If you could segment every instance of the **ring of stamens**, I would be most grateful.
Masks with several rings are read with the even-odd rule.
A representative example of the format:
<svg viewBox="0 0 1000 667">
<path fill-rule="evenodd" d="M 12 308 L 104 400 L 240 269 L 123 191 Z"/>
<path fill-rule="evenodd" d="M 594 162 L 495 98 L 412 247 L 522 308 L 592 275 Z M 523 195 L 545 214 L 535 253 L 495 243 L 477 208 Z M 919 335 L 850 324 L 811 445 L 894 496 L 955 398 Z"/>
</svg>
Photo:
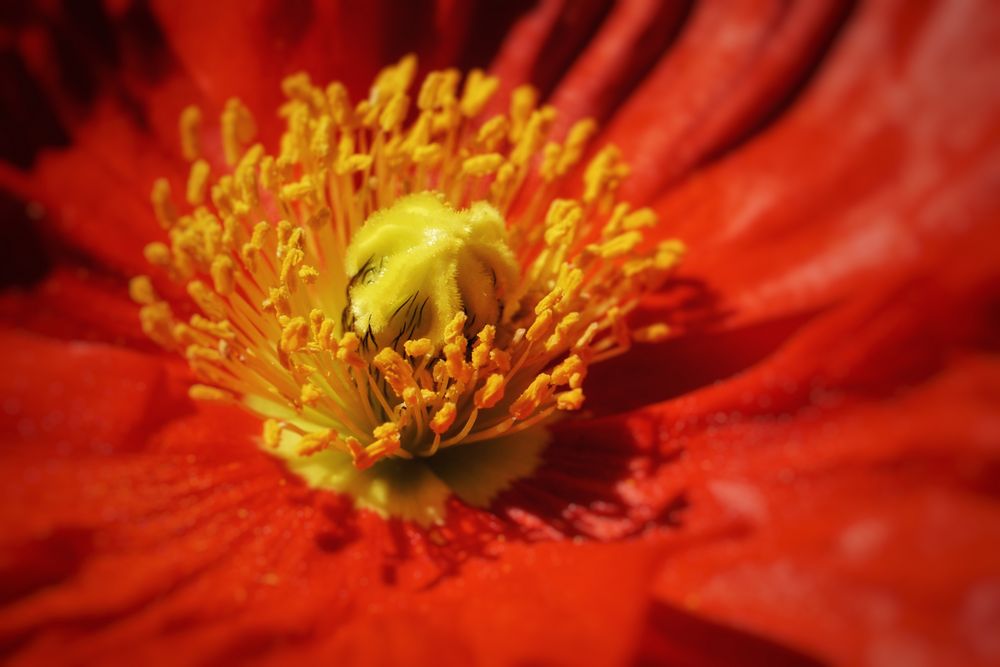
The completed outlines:
<svg viewBox="0 0 1000 667">
<path fill-rule="evenodd" d="M 628 171 L 614 146 L 597 151 L 584 170 L 580 197 L 562 197 L 597 125 L 589 119 L 574 124 L 561 143 L 548 138 L 556 111 L 538 104 L 535 90 L 523 86 L 512 93 L 509 113 L 481 117 L 499 82 L 477 70 L 469 74 L 460 95 L 458 71 L 431 72 L 412 100 L 409 91 L 417 67 L 411 56 L 380 72 L 368 98 L 353 105 L 341 83 L 316 88 L 303 73 L 283 81 L 287 101 L 279 110 L 288 125 L 275 156 L 255 141 L 255 119 L 237 99 L 229 101 L 221 116 L 222 160 L 207 153 L 201 112 L 192 106 L 180 115 L 181 149 L 191 164 L 185 194 L 187 212 L 181 214 L 166 179 L 154 183 L 151 201 L 168 240 L 147 245 L 145 254 L 158 276 L 184 285 L 197 311 L 184 317 L 186 306 L 161 299 L 150 276 L 135 277 L 130 286 L 146 333 L 160 345 L 183 353 L 200 382 L 189 389 L 193 399 L 237 402 L 264 419 L 263 440 L 270 448 L 291 447 L 303 458 L 331 449 L 344 452 L 361 469 L 382 459 L 429 457 L 444 449 L 515 434 L 581 407 L 587 367 L 623 352 L 635 341 L 657 340 L 668 334 L 664 324 L 633 330 L 625 320 L 642 294 L 662 284 L 684 249 L 678 241 L 648 242 L 643 234 L 658 222 L 655 213 L 616 200 L 616 190 Z M 484 201 L 506 221 L 507 240 L 520 274 L 513 304 L 501 320 L 472 326 L 462 308 L 450 315 L 440 339 L 417 338 L 370 350 L 343 319 L 351 278 L 343 263 L 353 240 L 373 213 L 389 209 L 409 194 L 429 192 L 457 215 Z"/>
</svg>

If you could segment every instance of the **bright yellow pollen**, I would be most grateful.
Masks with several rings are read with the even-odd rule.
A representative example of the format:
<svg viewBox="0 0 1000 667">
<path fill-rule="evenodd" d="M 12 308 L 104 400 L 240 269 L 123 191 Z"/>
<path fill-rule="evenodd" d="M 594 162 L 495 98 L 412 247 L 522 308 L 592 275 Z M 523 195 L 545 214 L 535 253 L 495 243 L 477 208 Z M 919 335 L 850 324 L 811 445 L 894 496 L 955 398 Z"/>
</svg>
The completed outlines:
<svg viewBox="0 0 1000 667">
<path fill-rule="evenodd" d="M 362 470 L 384 459 L 422 459 L 452 447 L 510 436 L 548 422 L 560 411 L 578 410 L 584 403 L 583 382 L 589 365 L 623 352 L 634 340 L 655 341 L 669 334 L 664 324 L 631 331 L 626 319 L 642 294 L 664 282 L 684 250 L 678 241 L 651 243 L 645 233 L 656 224 L 656 214 L 616 200 L 616 192 L 628 169 L 613 146 L 598 151 L 583 170 L 582 197 L 565 198 L 597 126 L 589 119 L 576 123 L 561 142 L 549 136 L 556 110 L 538 104 L 536 91 L 524 86 L 513 92 L 509 115 L 479 116 L 498 87 L 497 79 L 474 70 L 461 87 L 458 71 L 433 72 L 414 92 L 415 58 L 408 57 L 380 73 L 368 97 L 353 106 L 342 84 L 317 88 L 304 73 L 288 78 L 282 86 L 288 100 L 279 110 L 287 125 L 276 155 L 255 143 L 256 121 L 241 101 L 229 100 L 214 131 L 194 106 L 184 110 L 179 122 L 183 155 L 192 163 L 184 194 L 189 209 L 181 215 L 165 179 L 152 186 L 152 206 L 168 237 L 145 248 L 154 278 L 137 277 L 130 286 L 145 332 L 158 343 L 185 355 L 200 382 L 189 391 L 196 400 L 235 401 L 264 418 L 263 442 L 282 457 L 324 457 L 335 451 Z M 165 279 L 183 284 L 200 313 L 183 322 L 153 287 Z M 211 153 L 201 139 L 212 130 L 221 138 L 221 152 Z"/>
</svg>

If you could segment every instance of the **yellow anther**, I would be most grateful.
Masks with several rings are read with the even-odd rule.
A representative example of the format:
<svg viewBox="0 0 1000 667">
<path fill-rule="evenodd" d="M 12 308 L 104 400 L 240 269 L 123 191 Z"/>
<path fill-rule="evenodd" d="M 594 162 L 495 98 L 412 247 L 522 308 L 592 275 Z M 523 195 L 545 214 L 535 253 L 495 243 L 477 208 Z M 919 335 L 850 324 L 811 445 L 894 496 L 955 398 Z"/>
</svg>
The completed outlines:
<svg viewBox="0 0 1000 667">
<path fill-rule="evenodd" d="M 229 256 L 223 255 L 218 255 L 213 261 L 211 267 L 211 273 L 213 280 L 215 291 L 222 296 L 227 296 L 233 293 L 235 278 L 235 265 Z"/>
<path fill-rule="evenodd" d="M 472 367 L 477 370 L 486 366 L 489 360 L 495 339 L 496 328 L 492 325 L 485 325 L 477 336 L 478 339 L 473 348 L 472 355 Z"/>
<path fill-rule="evenodd" d="M 284 429 L 283 423 L 273 419 L 269 419 L 264 422 L 263 431 L 263 439 L 265 444 L 270 448 L 275 449 L 279 447 Z"/>
<path fill-rule="evenodd" d="M 325 319 L 315 334 L 316 344 L 322 350 L 329 351 L 335 353 L 339 342 L 336 337 L 336 323 L 330 319 Z"/>
<path fill-rule="evenodd" d="M 332 119 L 337 125 L 342 126 L 349 125 L 352 117 L 353 109 L 350 103 L 349 97 L 345 86 L 339 82 L 333 82 L 326 89 L 326 97 Z"/>
<path fill-rule="evenodd" d="M 444 333 L 443 337 L 445 341 L 454 343 L 460 341 L 464 341 L 464 331 L 467 321 L 467 317 L 464 311 L 460 311 L 455 313 L 444 329 Z"/>
<path fill-rule="evenodd" d="M 424 338 L 407 341 L 404 344 L 404 349 L 407 355 L 416 358 L 424 356 L 434 351 L 434 346 L 430 339 Z"/>
<path fill-rule="evenodd" d="M 493 199 L 499 201 L 505 201 L 510 195 L 510 191 L 513 185 L 513 178 L 517 171 L 515 166 L 509 162 L 503 164 L 497 172 L 493 183 L 490 192 Z"/>
<path fill-rule="evenodd" d="M 367 452 L 363 445 L 355 437 L 349 436 L 344 439 L 344 444 L 351 456 L 355 467 L 360 470 L 370 467 L 375 461 Z"/>
<path fill-rule="evenodd" d="M 352 173 L 359 170 L 359 166 L 364 164 L 364 158 L 368 158 L 367 162 L 370 164 L 370 155 L 354 155 L 355 145 L 353 137 L 349 134 L 343 135 L 338 143 L 337 154 L 335 165 L 335 172 L 339 174 L 345 174 Z M 368 167 L 364 166 L 361 169 Z"/>
<path fill-rule="evenodd" d="M 556 168 L 557 175 L 561 176 L 566 174 L 576 164 L 580 161 L 590 139 L 597 132 L 597 122 L 590 117 L 576 122 L 571 128 L 568 134 Z"/>
<path fill-rule="evenodd" d="M 408 387 L 403 390 L 402 397 L 404 404 L 411 409 L 416 409 L 419 405 L 422 399 L 422 390 L 415 386 L 411 387 Z M 429 392 L 433 394 L 435 392 Z"/>
<path fill-rule="evenodd" d="M 457 415 L 457 408 L 454 402 L 445 402 L 435 414 L 431 420 L 429 425 L 431 430 L 438 435 L 445 433 L 453 424 Z"/>
<path fill-rule="evenodd" d="M 467 176 L 478 177 L 486 176 L 495 173 L 503 163 L 504 159 L 503 156 L 497 153 L 489 153 L 489 154 L 474 156 L 463 161 L 462 168 L 462 173 Z"/>
<path fill-rule="evenodd" d="M 229 403 L 237 401 L 235 397 L 231 392 L 212 386 L 201 384 L 194 384 L 188 388 L 188 394 L 191 399 L 196 400 L 219 402 Z"/>
<path fill-rule="evenodd" d="M 685 245 L 679 241 L 672 240 L 663 242 L 658 245 L 654 260 L 655 266 L 659 269 L 666 270 L 675 266 L 683 255 L 685 251 Z"/>
<path fill-rule="evenodd" d="M 299 401 L 304 405 L 313 406 L 324 396 L 323 392 L 315 385 L 309 382 L 307 382 L 301 386 Z"/>
<path fill-rule="evenodd" d="M 283 93 L 286 97 L 304 102 L 311 105 L 316 102 L 316 98 L 315 94 L 320 92 L 312 86 L 310 78 L 308 74 L 304 72 L 300 72 L 286 77 L 281 82 L 281 88 Z"/>
<path fill-rule="evenodd" d="M 151 199 L 155 216 L 160 225 L 165 229 L 170 229 L 177 221 L 177 213 L 171 198 L 171 191 L 169 183 L 165 178 L 159 178 L 154 182 L 151 193 Z"/>
<path fill-rule="evenodd" d="M 373 363 L 382 373 L 386 381 L 396 394 L 398 396 L 402 397 L 405 390 L 416 387 L 413 377 L 413 370 L 407 362 L 392 348 L 383 348 L 373 359 Z"/>
<path fill-rule="evenodd" d="M 260 161 L 259 167 L 260 185 L 264 188 L 268 190 L 280 187 L 283 177 L 280 171 L 277 162 L 273 155 L 266 155 Z"/>
<path fill-rule="evenodd" d="M 320 276 L 319 272 L 315 267 L 308 265 L 304 265 L 298 270 L 297 275 L 302 282 L 306 284 L 314 284 Z"/>
<path fill-rule="evenodd" d="M 474 394 L 474 405 L 480 409 L 488 409 L 493 407 L 503 398 L 504 392 L 504 376 L 499 373 L 494 373 L 487 378 L 482 387 Z"/>
<path fill-rule="evenodd" d="M 510 104 L 510 118 L 509 136 L 512 142 L 519 140 L 537 103 L 538 93 L 534 88 L 528 85 L 522 85 L 512 92 Z"/>
<path fill-rule="evenodd" d="M 209 193 L 211 202 L 223 216 L 231 216 L 235 214 L 237 206 L 234 203 L 232 195 L 221 178 L 218 184 L 211 186 Z M 224 176 L 223 179 L 230 178 Z"/>
<path fill-rule="evenodd" d="M 606 259 L 613 259 L 631 253 L 642 240 L 642 234 L 637 231 L 628 231 L 600 244 L 591 244 L 587 246 L 587 251 Z"/>
<path fill-rule="evenodd" d="M 256 125 L 250 112 L 238 99 L 233 98 L 227 101 L 221 120 L 221 131 L 224 155 L 227 164 L 234 165 L 240 160 L 244 147 L 252 141 L 256 133 Z"/>
<path fill-rule="evenodd" d="M 372 98 L 387 98 L 396 93 L 404 92 L 411 84 L 416 72 L 417 62 L 414 55 L 408 54 L 395 64 L 384 68 L 379 72 L 372 87 Z"/>
<path fill-rule="evenodd" d="M 545 310 L 537 316 L 527 332 L 526 337 L 528 341 L 533 342 L 542 339 L 550 334 L 554 325 L 554 313 L 550 310 Z"/>
<path fill-rule="evenodd" d="M 170 266 L 172 262 L 170 250 L 166 245 L 160 242 L 153 242 L 145 246 L 143 253 L 146 261 L 155 266 L 163 268 Z"/>
<path fill-rule="evenodd" d="M 239 189 L 240 196 L 251 206 L 259 205 L 258 188 L 258 167 L 263 160 L 263 145 L 258 143 L 249 148 L 239 162 L 234 173 L 234 180 Z"/>
<path fill-rule="evenodd" d="M 373 436 L 374 440 L 368 447 L 364 448 L 352 438 L 346 439 L 344 443 L 348 446 L 354 460 L 354 465 L 360 469 L 366 469 L 380 459 L 391 455 L 399 450 L 401 443 L 400 430 L 398 424 L 391 422 L 387 422 L 373 429 Z"/>
<path fill-rule="evenodd" d="M 309 325 L 305 318 L 301 317 L 294 317 L 283 328 L 280 336 L 279 349 L 286 354 L 290 354 L 296 352 L 307 344 L 309 336 Z"/>
<path fill-rule="evenodd" d="M 311 332 L 315 335 L 319 332 L 323 324 L 327 319 L 322 309 L 315 308 L 310 311 L 308 319 Z"/>
<path fill-rule="evenodd" d="M 554 110 L 550 107 L 545 107 L 532 113 L 526 125 L 518 138 L 516 146 L 510 155 L 510 160 L 513 164 L 523 167 L 528 163 L 541 147 L 549 128 L 555 116 Z"/>
<path fill-rule="evenodd" d="M 283 284 L 288 285 L 290 289 L 294 289 L 294 285 L 292 278 L 296 275 L 295 270 L 303 263 L 305 256 L 305 252 L 297 247 L 287 248 L 283 259 L 280 272 L 279 279 Z"/>
<path fill-rule="evenodd" d="M 518 398 L 510 406 L 509 413 L 514 419 L 521 420 L 527 419 L 544 402 L 549 398 L 551 391 L 549 386 L 550 378 L 548 374 L 542 373 L 537 376 Z"/>
<path fill-rule="evenodd" d="M 290 315 L 290 302 L 291 294 L 286 285 L 281 285 L 277 287 L 268 288 L 268 297 L 262 301 L 261 306 L 264 311 L 273 311 L 277 314 L 286 315 Z"/>
<path fill-rule="evenodd" d="M 470 71 L 466 79 L 465 86 L 460 104 L 460 108 L 463 115 L 468 118 L 477 116 L 499 87 L 500 80 L 496 77 L 486 76 L 482 70 L 475 69 Z"/>
<path fill-rule="evenodd" d="M 169 305 L 163 301 L 141 307 L 139 315 L 142 329 L 145 334 L 163 347 L 174 348 L 173 327 L 173 316 Z"/>
<path fill-rule="evenodd" d="M 659 342 L 669 337 L 671 330 L 667 324 L 661 323 L 657 323 L 632 331 L 632 338 L 637 341 L 647 343 Z"/>
<path fill-rule="evenodd" d="M 304 198 L 312 194 L 315 187 L 308 175 L 300 181 L 288 184 L 281 188 L 281 196 L 288 201 L 292 201 Z"/>
<path fill-rule="evenodd" d="M 431 166 L 438 163 L 442 157 L 443 151 L 442 147 L 438 144 L 434 143 L 418 147 L 413 150 L 412 159 L 417 164 Z"/>
<path fill-rule="evenodd" d="M 236 248 L 236 236 L 238 232 L 238 224 L 236 219 L 231 215 L 225 217 L 222 223 L 223 229 L 221 240 L 222 244 L 228 248 Z"/>
<path fill-rule="evenodd" d="M 507 134 L 509 127 L 509 123 L 507 117 L 502 115 L 497 115 L 484 123 L 477 132 L 476 141 L 479 144 L 487 151 L 491 151 L 495 150 L 500 142 Z"/>
<path fill-rule="evenodd" d="M 367 363 L 358 352 L 360 345 L 360 340 L 354 332 L 348 332 L 342 336 L 338 344 L 337 355 L 337 359 L 357 369 L 362 370 L 366 368 Z"/>
<path fill-rule="evenodd" d="M 577 388 L 567 391 L 555 395 L 557 409 L 566 411 L 577 410 L 581 407 L 584 401 L 584 396 L 582 389 Z"/>
<path fill-rule="evenodd" d="M 625 202 L 621 202 L 614 206 L 607 222 L 602 229 L 601 236 L 604 240 L 617 235 L 623 230 L 623 223 L 631 208 L 629 204 Z"/>
<path fill-rule="evenodd" d="M 658 222 L 658 216 L 651 208 L 642 208 L 627 215 L 624 219 L 622 225 L 623 229 L 627 231 L 638 230 L 655 226 Z"/>
<path fill-rule="evenodd" d="M 460 343 L 449 343 L 444 346 L 443 353 L 445 357 L 448 376 L 457 382 L 465 384 L 471 381 L 473 370 L 471 366 L 465 361 L 465 342 L 463 338 Z"/>
<path fill-rule="evenodd" d="M 191 165 L 191 172 L 188 176 L 187 198 L 187 202 L 193 206 L 200 206 L 205 200 L 205 194 L 208 189 L 208 178 L 211 172 L 211 168 L 205 160 L 198 160 Z"/>
<path fill-rule="evenodd" d="M 552 352 L 563 347 L 568 343 L 571 333 L 577 326 L 582 319 L 580 313 L 576 312 L 570 312 L 558 324 L 554 333 L 546 340 L 545 347 L 546 352 Z"/>
<path fill-rule="evenodd" d="M 511 368 L 510 353 L 505 350 L 499 349 L 493 349 L 490 353 L 490 360 L 493 366 L 501 373 L 507 373 Z"/>
<path fill-rule="evenodd" d="M 557 171 L 558 162 L 562 152 L 562 148 L 557 142 L 547 142 L 542 151 L 542 161 L 540 169 L 540 173 L 545 181 L 549 182 L 555 180 L 559 175 Z"/>
<path fill-rule="evenodd" d="M 250 242 L 249 243 L 255 248 L 259 250 L 263 247 L 266 236 L 271 229 L 271 227 L 267 222 L 261 221 L 254 226 Z"/>
<path fill-rule="evenodd" d="M 369 99 L 358 103 L 354 110 L 354 114 L 358 121 L 360 126 L 370 129 L 373 128 L 378 119 L 381 106 L 377 103 Z M 385 95 L 379 94 L 376 90 L 372 90 L 372 98 L 377 98 L 384 99 Z"/>
<path fill-rule="evenodd" d="M 150 278 L 147 276 L 135 276 L 129 282 L 129 294 L 131 299 L 136 303 L 143 305 L 151 305 L 158 300 Z"/>
<path fill-rule="evenodd" d="M 309 457 L 326 450 L 338 443 L 339 439 L 335 433 L 328 429 L 310 433 L 302 437 L 298 444 L 298 455 L 304 457 Z"/>
<path fill-rule="evenodd" d="M 420 89 L 417 101 L 418 108 L 422 110 L 430 110 L 436 108 L 442 98 L 442 91 L 447 85 L 447 77 L 446 72 L 440 71 L 436 71 L 428 74 L 423 83 Z"/>
<path fill-rule="evenodd" d="M 432 376 L 434 380 L 438 385 L 442 385 L 446 384 L 449 378 L 448 370 L 446 361 L 440 358 L 434 365 L 432 369 Z"/>
<path fill-rule="evenodd" d="M 581 288 L 584 275 L 582 270 L 578 268 L 574 268 L 561 276 L 558 280 L 558 285 L 562 294 L 561 302 L 565 303 L 574 303 Z"/>
<path fill-rule="evenodd" d="M 333 153 L 332 143 L 333 121 L 330 116 L 323 116 L 317 121 L 309 143 L 309 149 L 313 158 L 321 162 L 325 162 Z"/>
<path fill-rule="evenodd" d="M 552 309 L 563 299 L 564 291 L 562 287 L 558 285 L 543 297 L 535 307 L 535 311 L 536 315 L 540 315 Z"/>
<path fill-rule="evenodd" d="M 572 200 L 556 199 L 551 204 L 546 216 L 544 238 L 547 246 L 568 245 L 574 241 L 577 229 L 583 219 L 583 211 L 577 202 Z"/>
<path fill-rule="evenodd" d="M 431 136 L 432 113 L 425 111 L 420 114 L 408 133 L 401 147 L 403 151 L 411 153 L 420 147 L 429 144 Z"/>
<path fill-rule="evenodd" d="M 400 92 L 393 95 L 388 102 L 379 119 L 380 127 L 383 132 L 389 132 L 398 128 L 402 123 L 405 118 L 409 104 L 409 99 L 407 95 Z"/>
<path fill-rule="evenodd" d="M 202 116 L 200 109 L 192 105 L 185 108 L 179 116 L 179 131 L 182 155 L 186 161 L 193 161 L 199 158 L 201 154 L 200 141 L 200 135 Z"/>
<path fill-rule="evenodd" d="M 579 355 L 575 354 L 568 357 L 555 368 L 551 375 L 551 382 L 553 386 L 559 386 L 568 385 L 572 388 L 577 388 L 581 386 L 586 374 L 586 365 Z"/>
<path fill-rule="evenodd" d="M 588 204 L 596 201 L 603 196 L 614 192 L 629 172 L 627 165 L 622 162 L 620 152 L 615 146 L 609 145 L 602 149 L 591 161 L 585 171 L 584 178 L 585 186 L 583 201 Z"/>
<path fill-rule="evenodd" d="M 186 346 L 196 345 L 202 339 L 194 328 L 182 322 L 179 322 L 173 325 L 172 332 L 173 339 L 178 345 L 188 347 Z"/>
</svg>

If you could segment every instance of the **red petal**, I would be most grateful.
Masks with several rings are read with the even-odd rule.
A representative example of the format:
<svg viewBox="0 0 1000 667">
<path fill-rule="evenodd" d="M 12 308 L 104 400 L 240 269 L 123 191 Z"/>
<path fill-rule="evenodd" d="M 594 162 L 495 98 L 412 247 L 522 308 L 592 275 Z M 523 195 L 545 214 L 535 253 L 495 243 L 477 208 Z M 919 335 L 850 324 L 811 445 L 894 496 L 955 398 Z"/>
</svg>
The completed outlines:
<svg viewBox="0 0 1000 667">
<path fill-rule="evenodd" d="M 934 259 L 977 227 L 985 230 L 1000 211 L 995 192 L 1000 160 L 994 139 L 1000 131 L 1000 103 L 983 95 L 982 80 L 992 72 L 998 25 L 997 12 L 943 2 L 912 17 L 907 6 L 891 3 L 876 3 L 857 8 L 859 12 L 806 97 L 767 134 L 710 170 L 696 176 L 663 200 L 659 208 L 670 232 L 686 241 L 691 251 L 683 271 L 702 280 L 719 300 L 717 313 L 731 313 L 733 323 L 808 311 L 868 287 L 874 279 L 892 279 Z M 947 63 L 956 76 L 939 74 L 930 63 Z M 948 96 L 940 95 L 940 81 L 948 79 Z"/>
<path fill-rule="evenodd" d="M 710 540 L 671 559 L 661 572 L 660 595 L 678 605 L 792 644 L 837 663 L 895 664 L 914 658 L 932 664 L 986 664 L 1000 657 L 991 629 L 997 620 L 1000 541 L 997 502 L 1000 426 L 994 407 L 1000 398 L 1000 365 L 979 358 L 963 364 L 918 390 L 871 405 L 848 403 L 844 407 L 807 409 L 790 421 L 731 422 L 684 438 L 689 463 L 675 473 L 689 491 L 692 510 L 684 518 L 689 530 L 718 533 L 720 522 L 730 522 L 727 538 Z"/>
<path fill-rule="evenodd" d="M 210 100 L 220 107 L 229 97 L 240 97 L 259 117 L 260 122 L 273 128 L 273 112 L 281 101 L 280 79 L 303 69 L 321 85 L 333 80 L 342 81 L 357 99 L 364 96 L 378 69 L 410 52 L 416 52 L 425 67 L 439 67 L 452 64 L 466 38 L 469 6 L 445 1 L 398 4 L 384 0 L 363 3 L 306 1 L 293 3 L 259 0 L 250 3 L 227 0 L 207 6 L 199 2 L 156 2 L 156 14 L 164 26 L 168 40 L 188 72 Z M 272 132 L 264 132 L 272 141 L 277 136 Z M 226 33 L 227 39 L 218 39 L 219 33 Z"/>
<path fill-rule="evenodd" d="M 106 453 L 136 446 L 135 437 L 178 406 L 160 401 L 168 385 L 163 363 L 158 359 L 107 346 L 80 342 L 47 342 L 37 337 L 8 330 L 0 330 L 0 394 L 3 398 L 3 411 L 0 415 L 0 432 L 7 443 L 18 442 L 23 449 L 35 448 L 38 457 L 45 458 L 50 447 L 64 455 L 81 451 Z"/>
<path fill-rule="evenodd" d="M 556 137 L 560 134 L 559 128 L 566 128 L 575 120 L 587 117 L 603 120 L 617 107 L 662 54 L 681 28 L 687 7 L 684 3 L 664 3 L 657 0 L 631 0 L 616 4 L 593 38 L 561 79 L 550 101 L 558 110 Z"/>
<path fill-rule="evenodd" d="M 634 201 L 647 201 L 712 154 L 723 151 L 765 119 L 789 95 L 821 53 L 823 47 L 845 12 L 844 2 L 814 2 L 789 5 L 767 0 L 747 0 L 734 2 L 699 3 L 676 45 L 666 54 L 616 114 L 603 139 L 620 145 L 634 171 L 624 188 L 624 196 Z"/>
<path fill-rule="evenodd" d="M 30 292 L 11 291 L 0 295 L 0 320 L 21 330 L 39 333 L 52 338 L 87 341 L 96 341 L 148 350 L 157 349 L 140 329 L 137 306 L 128 296 L 126 287 L 120 280 L 77 267 L 58 266 L 38 285 Z"/>
<path fill-rule="evenodd" d="M 596 664 L 620 664 L 632 653 L 644 619 L 657 550 L 641 544 L 596 547 L 488 544 L 490 558 L 460 556 L 461 569 L 444 570 L 432 561 L 424 537 L 405 526 L 353 511 L 327 494 L 305 491 L 252 442 L 258 424 L 229 409 L 190 405 L 165 379 L 159 362 L 99 345 L 54 343 L 16 334 L 3 334 L 4 349 L 18 348 L 19 357 L 4 356 L 5 395 L 18 395 L 19 405 L 4 405 L 14 419 L 2 432 L 6 444 L 0 457 L 0 518 L 5 528 L 0 544 L 0 590 L 8 604 L 0 613 L 0 637 L 26 662 L 43 663 L 62 656 L 85 662 L 157 661 L 165 655 L 178 662 L 228 661 L 281 649 L 280 657 L 350 656 L 367 665 L 405 650 L 409 663 L 437 660 L 445 648 L 462 651 L 478 664 L 509 664 L 514 661 L 573 662 L 585 655 Z M 55 418 L 64 405 L 67 417 Z"/>
<path fill-rule="evenodd" d="M 1000 432 L 995 406 L 1000 397 L 1000 365 L 984 351 L 995 349 L 995 322 L 991 313 L 1000 295 L 996 264 L 984 261 L 995 251 L 980 242 L 981 252 L 965 249 L 966 262 L 925 280 L 917 278 L 819 316 L 797 330 L 782 347 L 742 375 L 641 413 L 659 416 L 648 428 L 664 452 L 678 452 L 648 480 L 637 479 L 637 494 L 655 497 L 682 493 L 687 503 L 678 525 L 685 549 L 664 567 L 658 591 L 668 602 L 779 640 L 837 663 L 893 663 L 914 657 L 934 664 L 995 662 L 998 649 L 986 628 L 995 622 L 996 581 L 1000 581 L 1000 524 L 996 521 Z"/>
</svg>

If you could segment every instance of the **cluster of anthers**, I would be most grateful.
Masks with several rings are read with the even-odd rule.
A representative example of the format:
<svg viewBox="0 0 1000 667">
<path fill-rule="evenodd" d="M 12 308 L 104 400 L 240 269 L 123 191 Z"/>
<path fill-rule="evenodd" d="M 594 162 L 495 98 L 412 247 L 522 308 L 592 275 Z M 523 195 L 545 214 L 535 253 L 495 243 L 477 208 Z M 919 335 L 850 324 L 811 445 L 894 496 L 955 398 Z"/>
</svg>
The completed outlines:
<svg viewBox="0 0 1000 667">
<path fill-rule="evenodd" d="M 239 100 L 230 100 L 221 115 L 221 158 L 213 161 L 199 109 L 190 106 L 180 117 L 181 149 L 191 164 L 186 190 L 189 213 L 179 214 L 166 179 L 155 182 L 151 201 L 169 240 L 148 245 L 144 254 L 160 275 L 185 286 L 194 306 L 160 298 L 150 277 L 140 275 L 130 283 L 145 332 L 160 345 L 183 352 L 200 382 L 189 389 L 192 398 L 238 402 L 264 419 L 265 445 L 304 458 L 332 448 L 363 469 L 387 457 L 422 458 L 448 448 L 516 433 L 581 407 L 587 366 L 623 352 L 634 341 L 656 340 L 667 334 L 664 324 L 631 330 L 625 319 L 643 293 L 661 284 L 684 250 L 678 241 L 651 243 L 643 233 L 658 222 L 655 213 L 616 201 L 616 191 L 628 171 L 614 146 L 597 151 L 584 170 L 582 189 L 568 182 L 597 127 L 591 119 L 574 124 L 561 143 L 547 139 L 555 114 L 528 85 L 512 92 L 508 115 L 481 116 L 499 81 L 474 70 L 459 91 L 460 75 L 455 69 L 429 73 L 413 100 L 408 93 L 416 71 L 415 58 L 408 57 L 379 73 L 368 98 L 354 105 L 339 82 L 320 89 L 301 73 L 282 82 L 288 101 L 279 109 L 287 124 L 276 156 L 255 140 L 255 120 Z"/>
</svg>

